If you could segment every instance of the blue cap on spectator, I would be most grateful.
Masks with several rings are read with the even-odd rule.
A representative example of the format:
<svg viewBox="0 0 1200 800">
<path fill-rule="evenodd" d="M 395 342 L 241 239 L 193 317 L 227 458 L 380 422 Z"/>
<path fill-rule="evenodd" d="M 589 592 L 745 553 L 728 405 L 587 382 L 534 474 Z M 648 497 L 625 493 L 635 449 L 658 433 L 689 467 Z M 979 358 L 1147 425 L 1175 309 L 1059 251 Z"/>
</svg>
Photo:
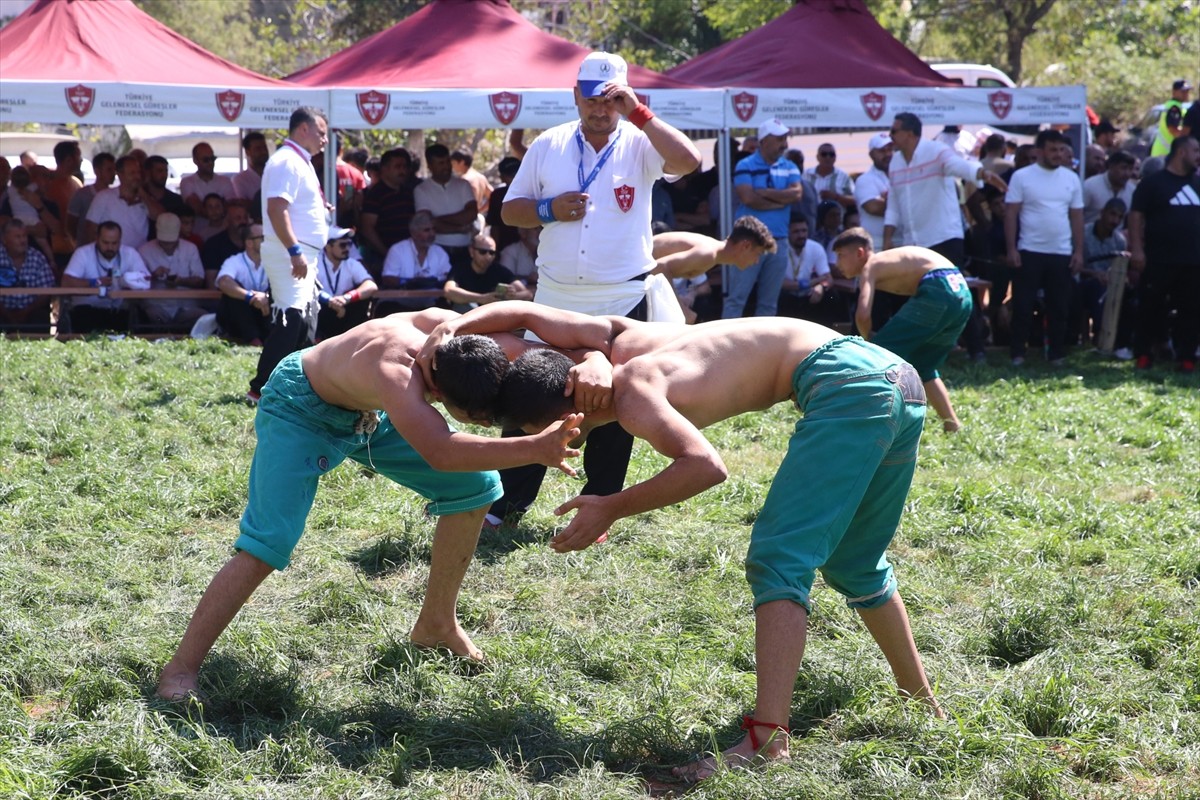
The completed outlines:
<svg viewBox="0 0 1200 800">
<path fill-rule="evenodd" d="M 578 75 L 578 84 L 581 95 L 585 98 L 600 97 L 603 93 L 604 87 L 611 83 L 628 87 L 628 68 L 624 59 L 619 55 L 598 51 L 589 54 L 581 63 Z"/>
</svg>

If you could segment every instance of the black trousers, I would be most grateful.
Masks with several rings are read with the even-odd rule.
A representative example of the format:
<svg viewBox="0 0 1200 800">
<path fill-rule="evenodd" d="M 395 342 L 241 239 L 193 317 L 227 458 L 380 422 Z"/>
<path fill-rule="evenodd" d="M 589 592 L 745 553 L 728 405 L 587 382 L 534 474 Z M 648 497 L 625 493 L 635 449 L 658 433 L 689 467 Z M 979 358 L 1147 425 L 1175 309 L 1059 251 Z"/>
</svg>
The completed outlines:
<svg viewBox="0 0 1200 800">
<path fill-rule="evenodd" d="M 72 305 L 69 314 L 71 333 L 87 333 L 101 331 L 129 332 L 129 310 L 123 307 L 115 308 L 108 308 L 90 305 Z"/>
<path fill-rule="evenodd" d="M 370 304 L 367 300 L 345 305 L 345 314 L 340 319 L 331 308 L 322 308 L 319 313 L 316 339 L 320 341 L 341 334 L 367 321 Z"/>
<path fill-rule="evenodd" d="M 1069 255 L 1049 254 L 1020 250 L 1021 268 L 1013 270 L 1013 308 L 1011 331 L 1010 353 L 1012 357 L 1024 357 L 1030 337 L 1031 321 L 1039 290 L 1043 291 L 1043 304 L 1049 360 L 1055 360 L 1066 356 L 1066 334 L 1073 286 Z"/>
<path fill-rule="evenodd" d="M 217 321 L 226 338 L 241 343 L 248 343 L 254 340 L 265 341 L 270 332 L 271 318 L 243 301 L 223 295 L 218 302 Z"/>
<path fill-rule="evenodd" d="M 281 314 L 273 312 L 270 331 L 265 341 L 259 360 L 256 375 L 250 382 L 251 391 L 260 393 L 275 367 L 288 355 L 309 345 L 309 324 L 302 309 L 288 308 Z"/>
<path fill-rule="evenodd" d="M 617 423 L 613 422 L 590 431 L 583 449 L 583 465 L 587 480 L 579 494 L 602 496 L 611 495 L 622 491 L 633 446 L 633 437 Z M 524 514 L 536 499 L 547 470 L 542 464 L 533 464 L 500 470 L 504 494 L 488 510 L 495 517 L 512 521 Z M 647 305 L 644 299 L 625 316 L 632 319 L 645 321 L 647 317 Z M 503 431 L 502 436 L 506 438 L 525 435 L 519 430 Z"/>
<path fill-rule="evenodd" d="M 1172 335 L 1176 361 L 1195 361 L 1195 354 L 1200 334 L 1200 263 L 1190 266 L 1173 266 L 1149 265 L 1142 275 L 1138 289 L 1138 308 L 1133 350 L 1137 356 L 1152 356 L 1156 345 Z M 1173 324 L 1169 316 L 1172 310 L 1176 313 Z"/>
</svg>

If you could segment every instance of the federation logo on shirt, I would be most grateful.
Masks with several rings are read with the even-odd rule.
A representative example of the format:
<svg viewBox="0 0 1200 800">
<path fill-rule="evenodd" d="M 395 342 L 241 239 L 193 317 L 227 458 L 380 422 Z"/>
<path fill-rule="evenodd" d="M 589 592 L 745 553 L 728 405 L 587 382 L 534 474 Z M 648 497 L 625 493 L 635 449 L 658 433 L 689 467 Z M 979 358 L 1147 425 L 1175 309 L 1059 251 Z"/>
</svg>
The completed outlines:
<svg viewBox="0 0 1200 800">
<path fill-rule="evenodd" d="M 82 84 L 64 89 L 67 103 L 72 112 L 81 117 L 86 116 L 92 108 L 95 98 L 95 90 Z"/>
<path fill-rule="evenodd" d="M 634 203 L 635 193 L 635 188 L 628 185 L 623 185 L 613 189 L 618 205 L 623 212 L 628 212 Z"/>
<path fill-rule="evenodd" d="M 385 119 L 390 107 L 390 94 L 375 90 L 355 94 L 356 103 L 361 116 L 369 125 L 376 126 Z"/>
<path fill-rule="evenodd" d="M 868 117 L 873 121 L 879 120 L 884 114 L 886 107 L 886 96 L 875 92 L 871 92 L 860 96 L 860 100 L 863 108 Z"/>
<path fill-rule="evenodd" d="M 223 117 L 231 123 L 237 120 L 244 107 L 245 99 L 245 94 L 237 92 L 233 90 L 226 90 L 228 91 L 216 93 L 216 102 L 218 109 Z"/>
<path fill-rule="evenodd" d="M 507 126 L 512 124 L 520 112 L 522 105 L 522 98 L 520 94 L 507 91 L 489 95 L 488 99 L 493 114 L 502 126 Z"/>
<path fill-rule="evenodd" d="M 987 95 L 990 108 L 997 118 L 1002 120 L 1006 118 L 1012 109 L 1013 99 L 1013 94 L 1002 91 L 997 91 Z"/>
<path fill-rule="evenodd" d="M 748 122 L 754 115 L 757 105 L 757 96 L 748 92 L 742 92 L 732 96 L 731 100 L 735 114 L 742 122 Z"/>
</svg>

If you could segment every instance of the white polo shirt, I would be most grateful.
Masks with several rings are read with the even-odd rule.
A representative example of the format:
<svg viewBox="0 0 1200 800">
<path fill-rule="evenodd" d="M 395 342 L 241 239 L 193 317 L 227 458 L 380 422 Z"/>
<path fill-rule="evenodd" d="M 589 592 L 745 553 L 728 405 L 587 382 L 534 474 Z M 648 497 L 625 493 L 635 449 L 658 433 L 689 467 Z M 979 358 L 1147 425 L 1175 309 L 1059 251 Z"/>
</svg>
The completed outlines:
<svg viewBox="0 0 1200 800">
<path fill-rule="evenodd" d="M 318 278 L 324 290 L 335 296 L 341 295 L 353 290 L 371 277 L 369 273 L 360 261 L 352 258 L 343 260 L 339 266 L 335 269 L 323 251 L 318 258 Z"/>
<path fill-rule="evenodd" d="M 860 175 L 854 186 L 854 197 L 859 213 L 861 226 L 870 233 L 874 241 L 875 247 L 881 250 L 885 223 L 885 216 L 868 213 L 863 207 L 864 203 L 878 199 L 887 199 L 883 196 L 891 189 L 888 174 L 872 165 L 868 170 Z"/>
<path fill-rule="evenodd" d="M 288 211 L 293 231 L 300 243 L 318 250 L 322 249 L 327 239 L 328 225 L 324 199 L 316 173 L 311 163 L 311 155 L 302 147 L 288 138 L 275 152 L 268 161 L 262 177 L 262 211 L 265 241 L 281 243 L 267 212 L 268 199 L 279 196 L 289 203 Z"/>
<path fill-rule="evenodd" d="M 107 277 L 113 277 L 112 288 L 138 290 L 148 289 L 150 285 L 150 276 L 145 264 L 136 249 L 124 245 L 120 246 L 117 256 L 109 261 L 102 257 L 93 243 L 81 246 L 75 250 L 63 274 L 86 280 L 97 280 Z M 121 306 L 122 300 L 107 297 L 81 296 L 71 300 L 75 305 L 88 305 L 106 308 L 116 308 Z"/>
<path fill-rule="evenodd" d="M 1083 209 L 1083 194 L 1081 181 L 1076 173 L 1064 167 L 1047 169 L 1035 163 L 1016 171 L 1010 179 L 1006 202 L 1022 204 L 1019 215 L 1018 249 L 1042 254 L 1071 255 L 1074 250 L 1068 209 Z"/>
<path fill-rule="evenodd" d="M 216 280 L 218 284 L 222 277 L 230 277 L 247 291 L 269 292 L 269 284 L 265 270 L 261 264 L 255 265 L 253 261 L 244 251 L 227 258 L 219 270 Z"/>
<path fill-rule="evenodd" d="M 113 187 L 97 192 L 87 213 L 86 219 L 98 225 L 107 221 L 117 222 L 121 226 L 122 234 L 121 245 L 136 249 L 148 240 L 149 226 L 148 212 L 145 204 L 141 202 L 131 205 L 119 196 L 119 188 Z"/>
<path fill-rule="evenodd" d="M 526 279 L 536 274 L 537 270 L 535 258 L 522 242 L 518 241 L 507 246 L 499 253 L 498 262 L 519 278 Z"/>
<path fill-rule="evenodd" d="M 152 240 L 142 245 L 138 251 L 148 271 L 152 273 L 160 267 L 167 267 L 168 273 L 180 278 L 204 278 L 204 271 L 200 258 L 199 250 L 193 243 L 180 239 L 173 254 L 166 254 L 157 240 Z"/>
<path fill-rule="evenodd" d="M 417 211 L 427 210 L 436 217 L 459 213 L 470 203 L 477 202 L 474 190 L 469 182 L 458 176 L 452 176 L 446 184 L 440 184 L 431 179 L 424 180 L 413 189 L 414 203 Z M 468 233 L 438 233 L 435 240 L 437 244 L 446 247 L 464 247 L 469 246 L 472 234 Z"/>
<path fill-rule="evenodd" d="M 608 142 L 612 152 L 587 190 L 589 197 L 586 216 L 578 221 L 557 221 L 546 224 L 541 233 L 537 259 L 540 293 L 544 283 L 559 284 L 565 290 L 580 286 L 623 283 L 653 268 L 651 224 L 651 198 L 653 182 L 664 175 L 664 160 L 643 132 L 626 120 L 621 120 Z M 579 171 L 581 163 L 584 176 L 590 175 L 601 155 L 579 134 L 580 122 L 574 121 L 546 130 L 531 144 L 504 199 L 550 199 L 563 193 L 580 191 Z"/>
<path fill-rule="evenodd" d="M 227 201 L 238 198 L 232 180 L 227 176 L 214 173 L 211 179 L 206 181 L 196 172 L 183 177 L 180 182 L 179 193 L 185 199 L 194 194 L 202 201 L 207 195 L 215 193 L 219 195 Z"/>
<path fill-rule="evenodd" d="M 405 239 L 389 248 L 382 270 L 382 276 L 398 277 L 401 281 L 416 278 L 430 278 L 444 281 L 450 272 L 451 265 L 447 252 L 437 244 L 430 245 L 423 262 L 418 261 L 416 246 L 411 239 Z"/>
<path fill-rule="evenodd" d="M 885 225 L 895 226 L 893 245 L 913 245 L 928 247 L 953 239 L 963 239 L 964 230 L 955 177 L 978 186 L 976 176 L 981 166 L 979 162 L 959 157 L 952 149 L 940 143 L 922 138 L 915 148 L 911 162 L 906 160 L 900 150 L 896 149 L 889 166 L 890 191 L 885 216 Z"/>
<path fill-rule="evenodd" d="M 828 257 L 824 247 L 810 238 L 806 240 L 804 248 L 798 253 L 789 243 L 784 246 L 788 261 L 785 275 L 785 279 L 798 281 L 802 287 L 810 287 L 819 281 L 822 277 L 830 274 Z"/>
</svg>

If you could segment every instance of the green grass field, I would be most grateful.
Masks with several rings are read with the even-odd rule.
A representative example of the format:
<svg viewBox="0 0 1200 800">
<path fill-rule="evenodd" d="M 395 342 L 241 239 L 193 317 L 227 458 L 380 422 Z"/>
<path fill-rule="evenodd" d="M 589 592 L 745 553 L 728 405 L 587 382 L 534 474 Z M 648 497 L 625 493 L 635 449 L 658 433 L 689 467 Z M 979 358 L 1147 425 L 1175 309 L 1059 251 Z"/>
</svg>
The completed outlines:
<svg viewBox="0 0 1200 800">
<path fill-rule="evenodd" d="M 580 485 L 560 475 L 547 482 L 538 505 L 515 533 L 485 533 L 463 591 L 459 614 L 491 662 L 480 672 L 405 644 L 423 591 L 432 526 L 416 496 L 347 463 L 325 480 L 292 569 L 269 579 L 218 643 L 201 677 L 211 702 L 191 712 L 152 700 L 159 666 L 169 658 L 200 595 L 235 538 L 254 441 L 253 412 L 239 402 L 257 353 L 208 342 L 97 341 L 0 341 L 0 798 L 540 798 L 566 800 L 645 797 L 644 783 L 700 752 L 732 744 L 754 692 L 753 619 L 742 564 L 750 529 L 795 418 L 787 406 L 725 422 L 708 432 L 731 468 L 728 482 L 685 504 L 623 522 L 605 545 L 563 557 L 544 545 L 559 521 L 549 511 Z M 1162 370 L 1135 376 L 1131 367 L 1079 352 L 1064 370 L 976 366 L 954 356 L 945 374 L 967 431 L 951 438 L 928 424 L 913 491 L 891 552 L 921 650 L 949 720 L 940 723 L 895 696 L 888 668 L 854 614 L 818 582 L 808 650 L 794 696 L 792 761 L 757 772 L 725 772 L 688 795 L 697 798 L 887 799 L 1200 798 L 1200 393 L 1197 380 Z M 647 478 L 664 462 L 639 445 L 630 477 Z"/>
</svg>

